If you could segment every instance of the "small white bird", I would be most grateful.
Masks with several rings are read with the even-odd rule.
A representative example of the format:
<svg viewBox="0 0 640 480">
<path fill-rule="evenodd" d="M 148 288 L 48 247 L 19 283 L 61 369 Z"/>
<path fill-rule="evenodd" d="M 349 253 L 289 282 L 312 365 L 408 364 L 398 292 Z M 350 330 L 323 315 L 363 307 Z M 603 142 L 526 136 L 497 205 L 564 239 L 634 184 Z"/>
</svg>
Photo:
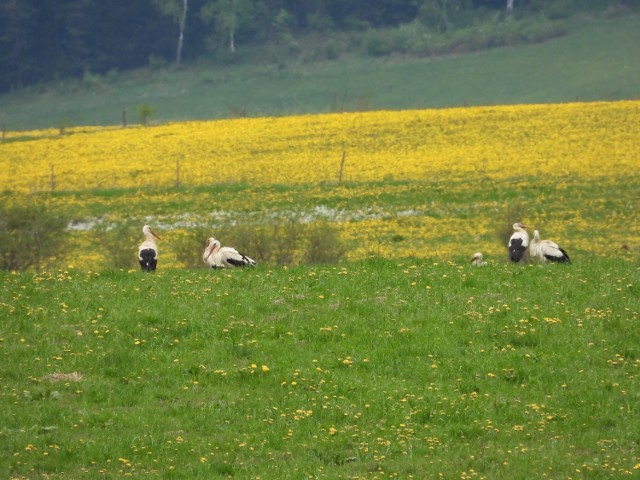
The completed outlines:
<svg viewBox="0 0 640 480">
<path fill-rule="evenodd" d="M 534 230 L 534 235 L 529 247 L 530 258 L 543 262 L 550 262 L 569 263 L 570 259 L 566 251 L 563 249 L 556 243 L 550 240 L 540 240 L 539 230 Z"/>
<path fill-rule="evenodd" d="M 519 222 L 513 224 L 513 228 L 515 231 L 510 238 L 508 247 L 510 260 L 514 262 L 518 262 L 522 259 L 529 244 L 529 237 L 526 231 L 526 226 Z"/>
<path fill-rule="evenodd" d="M 488 262 L 484 261 L 483 262 L 483 257 L 482 253 L 478 252 L 477 252 L 471 257 L 470 262 L 471 260 L 471 265 L 476 266 L 486 266 Z"/>
<path fill-rule="evenodd" d="M 227 268 L 251 266 L 255 266 L 257 264 L 254 260 L 239 252 L 235 248 L 229 247 L 221 247 L 221 242 L 212 237 L 207 240 L 207 246 L 204 251 L 203 256 L 203 261 L 209 265 L 212 269 L 221 268 Z"/>
<path fill-rule="evenodd" d="M 142 230 L 145 237 L 145 239 L 139 247 L 138 258 L 142 270 L 150 272 L 156 270 L 158 257 L 158 249 L 156 240 L 161 238 L 153 231 L 149 225 L 145 225 Z"/>
</svg>

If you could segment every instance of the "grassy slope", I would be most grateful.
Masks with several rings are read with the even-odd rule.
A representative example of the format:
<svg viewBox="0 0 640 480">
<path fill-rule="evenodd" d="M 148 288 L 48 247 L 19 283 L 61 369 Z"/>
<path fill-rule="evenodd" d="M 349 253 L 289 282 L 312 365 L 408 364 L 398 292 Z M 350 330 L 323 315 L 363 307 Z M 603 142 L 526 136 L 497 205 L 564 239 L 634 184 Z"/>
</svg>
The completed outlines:
<svg viewBox="0 0 640 480">
<path fill-rule="evenodd" d="M 631 478 L 638 467 L 639 398 L 638 266 L 631 261 L 599 259 L 570 265 L 522 266 L 500 264 L 478 269 L 447 262 L 417 261 L 397 262 L 372 259 L 346 266 L 242 271 L 166 271 L 153 275 L 121 272 L 109 273 L 0 274 L 1 362 L 0 474 L 5 478 L 113 478 L 124 475 L 170 478 L 351 478 Z M 83 379 L 50 377 L 77 372 Z"/>
<path fill-rule="evenodd" d="M 72 125 L 119 124 L 123 110 L 129 111 L 129 122 L 137 122 L 137 109 L 142 103 L 156 108 L 155 121 L 226 117 L 243 110 L 249 115 L 274 115 L 321 112 L 339 109 L 395 109 L 437 107 L 467 104 L 543 103 L 582 100 L 637 98 L 640 92 L 640 14 L 622 17 L 579 20 L 569 35 L 545 43 L 516 48 L 502 48 L 475 55 L 464 55 L 432 60 L 355 58 L 319 64 L 289 64 L 288 68 L 242 66 L 223 68 L 208 68 L 200 66 L 177 72 L 167 71 L 122 75 L 119 80 L 87 90 L 72 91 L 62 94 L 51 91 L 44 93 L 29 91 L 0 97 L 0 122 L 11 130 L 60 126 L 61 122 Z"/>
</svg>

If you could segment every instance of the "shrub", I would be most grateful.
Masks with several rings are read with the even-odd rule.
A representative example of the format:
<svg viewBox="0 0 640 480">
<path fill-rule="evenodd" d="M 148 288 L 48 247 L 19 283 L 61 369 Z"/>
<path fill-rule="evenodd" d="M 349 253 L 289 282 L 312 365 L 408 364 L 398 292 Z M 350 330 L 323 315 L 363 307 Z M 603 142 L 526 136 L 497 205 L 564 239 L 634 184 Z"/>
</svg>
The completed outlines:
<svg viewBox="0 0 640 480">
<path fill-rule="evenodd" d="M 340 237 L 338 229 L 327 221 L 324 221 L 308 226 L 305 233 L 305 246 L 303 256 L 304 263 L 309 264 L 319 264 L 336 263 L 345 255 L 346 251 L 345 246 Z"/>
<path fill-rule="evenodd" d="M 145 126 L 147 126 L 150 118 L 155 114 L 155 108 L 151 106 L 146 104 L 141 104 L 138 109 L 138 117 L 141 123 Z"/>
<path fill-rule="evenodd" d="M 383 56 L 395 53 L 406 53 L 414 42 L 415 30 L 409 26 L 405 28 L 399 28 L 383 30 L 376 30 L 372 29 L 367 31 L 364 38 L 364 47 L 367 54 L 371 56 Z"/>
<path fill-rule="evenodd" d="M 104 87 L 104 83 L 99 74 L 95 74 L 91 72 L 88 68 L 85 68 L 83 73 L 82 82 L 83 86 L 87 89 L 91 91 L 101 91 Z"/>
<path fill-rule="evenodd" d="M 39 271 L 45 266 L 48 261 L 59 258 L 64 254 L 67 235 L 67 219 L 61 215 L 47 209 L 44 205 L 35 202 L 28 205 L 11 205 L 7 203 L 0 203 L 0 268 L 7 270 L 24 270 L 33 268 Z"/>
<path fill-rule="evenodd" d="M 129 269 L 136 266 L 136 245 L 141 242 L 140 228 L 138 223 L 127 222 L 114 224 L 102 223 L 95 229 L 96 235 L 100 240 L 101 252 L 105 259 L 107 265 L 116 269 Z"/>
<path fill-rule="evenodd" d="M 181 263 L 187 268 L 206 268 L 206 264 L 202 261 L 202 254 L 206 246 L 207 239 L 213 235 L 209 228 L 202 227 L 195 227 L 187 230 L 181 235 L 173 241 L 173 249 L 177 259 Z"/>
<path fill-rule="evenodd" d="M 273 251 L 272 261 L 279 265 L 295 264 L 297 246 L 300 240 L 302 233 L 302 226 L 297 219 L 291 219 L 283 224 L 276 225 L 272 227 Z"/>
<path fill-rule="evenodd" d="M 151 70 L 160 70 L 167 67 L 168 61 L 161 56 L 153 54 L 151 54 L 148 58 L 148 65 Z"/>
<path fill-rule="evenodd" d="M 290 265 L 296 263 L 296 253 L 301 236 L 302 227 L 295 219 L 282 223 L 273 223 L 265 225 L 253 225 L 241 224 L 221 229 L 218 237 L 223 246 L 232 246 L 253 259 L 260 264 Z"/>
<path fill-rule="evenodd" d="M 341 239 L 338 228 L 325 221 L 317 223 L 307 224 L 301 223 L 299 218 L 294 217 L 284 221 L 261 225 L 241 224 L 220 228 L 214 231 L 209 230 L 198 234 L 200 242 L 197 246 L 195 241 L 182 240 L 184 246 L 178 245 L 176 252 L 179 260 L 186 266 L 191 267 L 185 256 L 193 254 L 194 248 L 201 253 L 204 248 L 203 239 L 213 236 L 221 241 L 223 246 L 231 246 L 255 260 L 259 264 L 286 265 L 293 265 L 301 263 L 312 264 L 334 263 L 343 258 L 346 252 L 346 247 Z M 198 261 L 202 262 L 199 256 Z"/>
</svg>

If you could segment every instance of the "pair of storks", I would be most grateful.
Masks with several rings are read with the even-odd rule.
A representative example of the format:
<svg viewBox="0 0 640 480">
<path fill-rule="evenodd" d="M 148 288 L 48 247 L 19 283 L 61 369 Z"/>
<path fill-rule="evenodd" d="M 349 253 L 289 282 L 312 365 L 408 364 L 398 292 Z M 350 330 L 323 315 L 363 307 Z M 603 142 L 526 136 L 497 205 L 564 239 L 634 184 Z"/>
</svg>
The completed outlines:
<svg viewBox="0 0 640 480">
<path fill-rule="evenodd" d="M 527 226 L 518 222 L 513 225 L 514 232 L 511 236 L 509 242 L 509 252 L 510 260 L 514 262 L 519 262 L 523 257 L 528 247 L 530 258 L 535 261 L 546 262 L 570 263 L 570 259 L 566 251 L 553 241 L 545 239 L 540 239 L 540 235 L 538 230 L 534 230 L 533 239 L 529 243 L 529 236 L 526 230 Z"/>
<path fill-rule="evenodd" d="M 534 236 L 530 243 L 528 233 L 524 224 L 518 222 L 513 225 L 515 232 L 511 235 L 508 246 L 509 252 L 509 257 L 512 262 L 518 262 L 524 258 L 524 255 L 528 248 L 530 259 L 541 262 L 546 262 L 569 263 L 570 259 L 566 251 L 553 241 L 540 238 L 539 230 L 534 230 Z M 471 257 L 471 264 L 475 266 L 484 266 L 488 263 L 483 260 L 482 253 L 478 252 Z"/>
<path fill-rule="evenodd" d="M 257 265 L 255 261 L 231 247 L 222 247 L 220 241 L 212 237 L 207 240 L 207 245 L 203 254 L 203 261 L 209 265 L 212 269 L 251 266 Z M 138 258 L 141 267 L 143 271 L 155 271 L 157 267 L 158 255 L 158 249 L 156 240 L 161 239 L 149 225 L 145 225 L 142 230 L 145 239 L 139 247 Z"/>
</svg>

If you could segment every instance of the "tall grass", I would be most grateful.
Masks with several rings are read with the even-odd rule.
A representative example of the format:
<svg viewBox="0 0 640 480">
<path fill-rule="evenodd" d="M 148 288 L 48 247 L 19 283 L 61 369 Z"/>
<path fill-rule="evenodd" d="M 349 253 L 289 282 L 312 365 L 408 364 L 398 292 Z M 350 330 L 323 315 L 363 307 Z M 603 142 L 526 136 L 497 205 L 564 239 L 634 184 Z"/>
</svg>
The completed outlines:
<svg viewBox="0 0 640 480">
<path fill-rule="evenodd" d="M 120 272 L 83 273 L 72 270 L 37 274 L 1 274 L 0 309 L 1 378 L 0 475 L 4 478 L 112 478 L 120 476 L 197 479 L 230 477 L 243 479 L 300 478 L 632 478 L 638 471 L 639 392 L 636 386 L 640 369 L 638 317 L 640 307 L 638 262 L 632 256 L 615 260 L 599 259 L 566 265 L 524 266 L 493 263 L 483 268 L 435 260 L 385 260 L 376 257 L 330 267 L 262 268 L 239 271 L 161 271 L 155 275 Z"/>
</svg>

